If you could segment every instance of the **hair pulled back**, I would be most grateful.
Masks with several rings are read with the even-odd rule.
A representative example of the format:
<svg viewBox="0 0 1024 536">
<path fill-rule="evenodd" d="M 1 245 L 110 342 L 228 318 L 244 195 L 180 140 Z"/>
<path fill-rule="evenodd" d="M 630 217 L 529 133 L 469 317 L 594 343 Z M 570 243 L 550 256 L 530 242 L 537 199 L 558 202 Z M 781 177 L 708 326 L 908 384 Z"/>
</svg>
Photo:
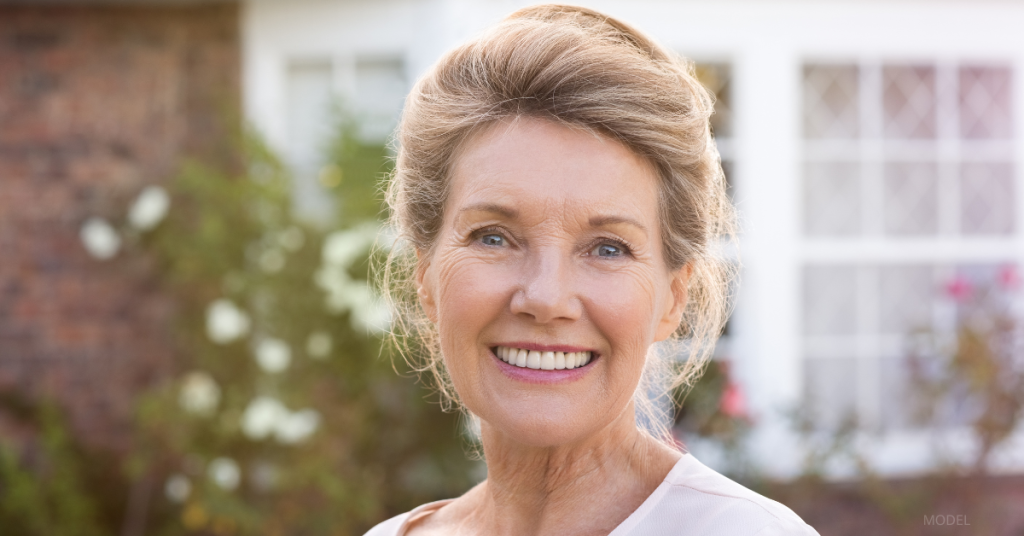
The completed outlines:
<svg viewBox="0 0 1024 536">
<path fill-rule="evenodd" d="M 397 134 L 397 166 L 386 191 L 391 221 L 399 239 L 382 270 L 382 286 L 395 315 L 392 333 L 400 351 L 418 371 L 430 373 L 445 402 L 458 402 L 442 361 L 435 327 L 425 318 L 414 288 L 415 251 L 429 255 L 441 229 L 453 165 L 462 148 L 475 134 L 498 121 L 526 117 L 543 118 L 613 138 L 652 164 L 659 177 L 659 206 L 664 254 L 671 270 L 688 264 L 691 271 L 687 306 L 675 339 L 689 356 L 680 367 L 671 367 L 673 352 L 651 352 L 638 393 L 649 394 L 651 386 L 674 387 L 690 383 L 699 375 L 729 312 L 729 287 L 734 265 L 721 257 L 721 242 L 733 238 L 734 218 L 717 152 L 708 127 L 714 100 L 695 78 L 692 65 L 621 22 L 586 8 L 558 5 L 543 5 L 520 9 L 481 35 L 447 53 L 411 90 Z M 638 410 L 657 422 L 644 396 L 637 396 Z"/>
</svg>

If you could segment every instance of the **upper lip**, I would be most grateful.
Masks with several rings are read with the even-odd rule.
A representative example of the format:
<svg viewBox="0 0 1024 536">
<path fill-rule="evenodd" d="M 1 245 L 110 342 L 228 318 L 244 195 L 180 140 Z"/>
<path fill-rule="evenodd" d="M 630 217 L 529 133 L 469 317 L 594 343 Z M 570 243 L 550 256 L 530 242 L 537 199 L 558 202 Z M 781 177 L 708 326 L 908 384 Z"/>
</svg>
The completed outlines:
<svg viewBox="0 0 1024 536">
<path fill-rule="evenodd" d="M 528 342 L 504 342 L 502 343 L 497 343 L 493 346 L 501 346 L 522 349 L 530 351 L 549 352 L 561 352 L 565 353 L 576 352 L 592 352 L 596 354 L 596 350 L 584 347 L 567 345 L 550 345 Z"/>
</svg>

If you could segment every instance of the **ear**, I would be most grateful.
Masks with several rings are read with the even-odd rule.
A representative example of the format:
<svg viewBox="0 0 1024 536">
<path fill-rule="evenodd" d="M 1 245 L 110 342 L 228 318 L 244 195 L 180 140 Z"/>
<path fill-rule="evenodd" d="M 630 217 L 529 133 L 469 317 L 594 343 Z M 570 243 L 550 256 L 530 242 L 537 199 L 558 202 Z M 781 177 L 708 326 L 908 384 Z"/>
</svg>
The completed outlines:
<svg viewBox="0 0 1024 536">
<path fill-rule="evenodd" d="M 688 286 L 693 270 L 692 265 L 688 263 L 671 275 L 670 285 L 671 291 L 671 297 L 665 308 L 665 312 L 659 322 L 655 337 L 655 341 L 665 340 L 673 334 L 679 326 L 688 300 Z"/>
<path fill-rule="evenodd" d="M 422 306 L 430 321 L 436 323 L 437 321 L 437 310 L 436 303 L 434 299 L 433 280 L 430 270 L 430 262 L 428 254 L 416 249 L 417 264 L 415 271 L 415 280 L 417 295 Z"/>
</svg>

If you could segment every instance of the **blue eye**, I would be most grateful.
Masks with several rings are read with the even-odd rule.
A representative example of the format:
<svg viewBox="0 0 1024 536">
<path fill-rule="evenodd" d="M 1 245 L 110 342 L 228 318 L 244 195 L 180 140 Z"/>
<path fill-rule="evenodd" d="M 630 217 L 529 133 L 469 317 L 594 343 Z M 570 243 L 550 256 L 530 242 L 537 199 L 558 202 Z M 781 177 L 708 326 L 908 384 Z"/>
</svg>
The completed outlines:
<svg viewBox="0 0 1024 536">
<path fill-rule="evenodd" d="M 614 244 L 605 243 L 597 246 L 592 250 L 591 255 L 595 255 L 599 257 L 618 257 L 624 255 L 624 248 Z"/>
<path fill-rule="evenodd" d="M 505 244 L 505 238 L 499 234 L 490 233 L 481 236 L 480 239 L 481 243 L 488 246 L 501 246 Z"/>
</svg>

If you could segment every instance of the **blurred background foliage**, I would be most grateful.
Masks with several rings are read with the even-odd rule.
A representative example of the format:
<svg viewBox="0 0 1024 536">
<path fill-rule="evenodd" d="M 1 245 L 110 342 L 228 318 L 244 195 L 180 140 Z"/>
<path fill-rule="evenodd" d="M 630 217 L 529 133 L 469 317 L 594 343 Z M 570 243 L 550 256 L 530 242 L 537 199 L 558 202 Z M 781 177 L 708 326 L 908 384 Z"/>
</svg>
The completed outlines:
<svg viewBox="0 0 1024 536">
<path fill-rule="evenodd" d="M 379 183 L 391 168 L 387 147 L 358 142 L 352 122 L 341 117 L 319 180 L 335 194 L 334 221 L 310 223 L 293 209 L 289 174 L 279 160 L 254 136 L 239 136 L 237 163 L 229 169 L 193 161 L 185 163 L 166 189 L 169 209 L 150 230 L 115 226 L 125 245 L 123 256 L 146 258 L 160 287 L 174 300 L 174 338 L 178 369 L 173 379 L 153 387 L 139 399 L 130 456 L 88 451 L 74 439 L 56 405 L 11 399 L 2 401 L 33 432 L 31 444 L 6 443 L 0 451 L 0 533 L 25 535 L 162 534 L 361 534 L 382 519 L 426 502 L 458 495 L 481 478 L 481 465 L 466 458 L 457 415 L 440 412 L 429 389 L 419 384 L 400 358 L 392 360 L 382 342 L 388 314 L 368 282 L 370 255 L 385 253 L 387 244 L 372 248 L 382 228 Z"/>
</svg>

